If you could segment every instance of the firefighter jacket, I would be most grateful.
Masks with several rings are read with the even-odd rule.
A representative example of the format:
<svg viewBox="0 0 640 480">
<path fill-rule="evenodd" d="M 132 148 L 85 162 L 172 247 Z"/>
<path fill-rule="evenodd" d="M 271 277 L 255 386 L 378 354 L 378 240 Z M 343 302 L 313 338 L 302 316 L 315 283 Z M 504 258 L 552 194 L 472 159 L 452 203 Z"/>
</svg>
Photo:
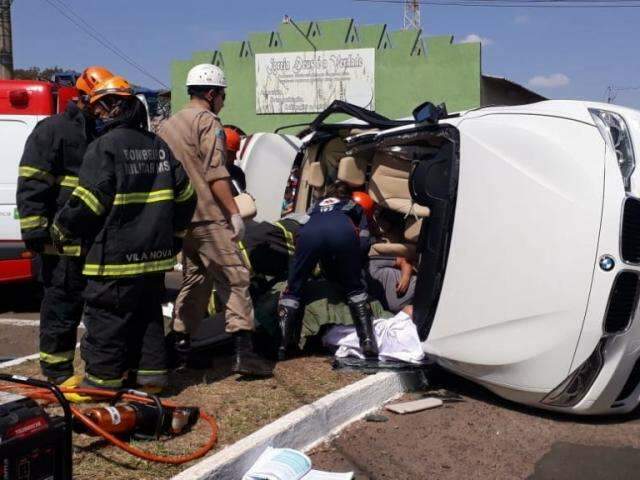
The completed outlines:
<svg viewBox="0 0 640 480">
<path fill-rule="evenodd" d="M 295 254 L 295 241 L 301 224 L 294 219 L 286 218 L 273 223 L 250 221 L 246 222 L 246 232 L 243 241 L 239 243 L 240 250 L 253 274 L 273 277 L 286 280 L 290 258 Z"/>
<path fill-rule="evenodd" d="M 67 203 L 57 215 L 52 228 L 52 235 L 63 244 L 70 238 L 80 236 L 89 243 L 83 273 L 88 276 L 113 278 L 126 277 L 170 270 L 175 264 L 176 245 L 175 238 L 183 236 L 191 220 L 196 204 L 197 198 L 185 172 L 164 141 L 153 133 L 123 124 L 113 124 L 108 131 L 90 145 L 85 155 L 79 177 L 79 183 Z"/>
<path fill-rule="evenodd" d="M 70 102 L 65 112 L 47 118 L 38 123 L 26 142 L 20 165 L 17 192 L 17 204 L 23 241 L 41 240 L 47 243 L 50 237 L 49 230 L 54 216 L 66 202 L 74 189 L 78 184 L 78 176 L 87 145 L 94 137 L 94 122 L 84 114 L 74 103 Z M 72 242 L 77 244 L 65 247 L 65 255 L 80 255 L 80 248 L 77 242 Z M 46 253 L 56 253 L 50 248 L 46 248 Z"/>
</svg>

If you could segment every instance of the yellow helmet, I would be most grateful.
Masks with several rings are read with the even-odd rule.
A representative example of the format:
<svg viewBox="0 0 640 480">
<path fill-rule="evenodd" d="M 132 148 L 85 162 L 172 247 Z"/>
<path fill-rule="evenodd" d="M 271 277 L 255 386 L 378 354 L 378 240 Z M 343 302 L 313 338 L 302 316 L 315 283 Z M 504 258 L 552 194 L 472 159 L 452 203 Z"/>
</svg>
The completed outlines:
<svg viewBox="0 0 640 480">
<path fill-rule="evenodd" d="M 89 101 L 91 104 L 108 95 L 129 96 L 133 96 L 133 89 L 127 80 L 120 76 L 114 76 L 106 80 L 97 84 L 91 92 Z"/>
<path fill-rule="evenodd" d="M 96 85 L 114 76 L 112 72 L 101 66 L 92 66 L 86 68 L 78 78 L 76 82 L 76 88 L 83 93 L 89 95 Z"/>
</svg>

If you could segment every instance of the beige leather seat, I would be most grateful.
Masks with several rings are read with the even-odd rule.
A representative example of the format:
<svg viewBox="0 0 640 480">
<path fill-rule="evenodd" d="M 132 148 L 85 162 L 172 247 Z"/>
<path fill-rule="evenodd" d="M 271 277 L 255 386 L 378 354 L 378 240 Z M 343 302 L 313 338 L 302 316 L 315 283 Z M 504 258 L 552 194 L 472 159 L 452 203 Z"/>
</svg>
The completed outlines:
<svg viewBox="0 0 640 480">
<path fill-rule="evenodd" d="M 308 185 L 316 189 L 324 188 L 325 182 L 325 178 L 321 163 L 317 161 L 312 163 L 308 167 L 307 178 L 306 178 Z"/>
<path fill-rule="evenodd" d="M 343 139 L 339 137 L 335 137 L 322 146 L 319 152 L 318 160 L 323 164 L 328 178 L 334 181 L 337 177 L 337 172 L 340 161 L 345 155 L 346 145 Z"/>
<path fill-rule="evenodd" d="M 408 161 L 394 157 L 378 151 L 373 157 L 372 172 L 368 190 L 369 195 L 382 207 L 408 215 L 412 215 L 420 218 L 429 216 L 430 212 L 428 208 L 420 205 L 414 204 L 409 193 L 408 182 L 410 171 L 410 165 Z"/>
<path fill-rule="evenodd" d="M 373 158 L 371 178 L 369 182 L 368 193 L 380 206 L 400 213 L 406 216 L 403 234 L 405 242 L 401 243 L 393 242 L 383 242 L 375 244 L 371 247 L 370 256 L 377 255 L 403 257 L 410 259 L 416 259 L 416 246 L 424 218 L 429 216 L 430 212 L 428 208 L 414 203 L 411 198 L 408 186 L 408 181 L 410 173 L 410 165 L 408 161 L 391 156 L 377 151 Z"/>
<path fill-rule="evenodd" d="M 406 221 L 404 233 L 404 239 L 409 242 L 413 243 L 417 243 L 418 241 L 423 222 L 423 218 L 417 218 L 408 217 Z"/>
<path fill-rule="evenodd" d="M 351 156 L 344 157 L 340 160 L 338 168 L 337 179 L 346 183 L 352 188 L 357 188 L 361 187 L 365 184 L 366 176 L 366 162 L 362 160 L 359 160 Z"/>
</svg>

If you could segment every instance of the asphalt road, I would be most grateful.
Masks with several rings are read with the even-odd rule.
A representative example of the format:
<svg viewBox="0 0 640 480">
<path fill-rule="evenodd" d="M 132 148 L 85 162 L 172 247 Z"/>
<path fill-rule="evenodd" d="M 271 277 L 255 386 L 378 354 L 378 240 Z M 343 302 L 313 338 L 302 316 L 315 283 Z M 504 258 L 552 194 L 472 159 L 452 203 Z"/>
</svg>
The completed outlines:
<svg viewBox="0 0 640 480">
<path fill-rule="evenodd" d="M 640 478 L 640 412 L 621 417 L 593 418 L 562 416 L 524 407 L 505 401 L 476 385 L 439 371 L 433 380 L 433 390 L 406 396 L 405 400 L 412 400 L 424 395 L 441 397 L 445 402 L 444 407 L 412 414 L 398 415 L 384 410 L 377 413 L 388 420 L 381 423 L 366 421 L 357 422 L 331 442 L 317 448 L 311 455 L 314 468 L 330 471 L 354 471 L 356 479 L 430 480 L 477 479 L 580 480 L 621 480 Z"/>
<path fill-rule="evenodd" d="M 35 284 L 21 284 L 17 285 L 0 285 L 0 359 L 4 360 L 32 354 L 38 351 L 39 313 L 39 307 L 41 296 L 40 288 Z"/>
</svg>

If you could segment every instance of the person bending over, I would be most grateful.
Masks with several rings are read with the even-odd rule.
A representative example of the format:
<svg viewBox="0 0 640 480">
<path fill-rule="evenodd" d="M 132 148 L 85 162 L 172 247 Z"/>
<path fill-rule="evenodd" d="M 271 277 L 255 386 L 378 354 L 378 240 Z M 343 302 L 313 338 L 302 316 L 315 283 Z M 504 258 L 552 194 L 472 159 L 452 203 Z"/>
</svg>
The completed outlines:
<svg viewBox="0 0 640 480">
<path fill-rule="evenodd" d="M 300 311 L 303 287 L 319 261 L 324 272 L 329 278 L 338 282 L 343 287 L 363 352 L 368 357 L 377 357 L 378 349 L 374 333 L 371 307 L 362 277 L 363 261 L 361 239 L 368 239 L 368 223 L 363 208 L 352 199 L 352 191 L 344 182 L 336 182 L 328 188 L 325 196 L 308 212 L 310 219 L 299 229 L 292 266 L 289 272 L 287 287 L 279 301 L 278 313 L 282 339 L 279 351 L 279 359 L 285 359 L 288 351 L 297 345 L 301 332 L 301 322 Z"/>
</svg>

